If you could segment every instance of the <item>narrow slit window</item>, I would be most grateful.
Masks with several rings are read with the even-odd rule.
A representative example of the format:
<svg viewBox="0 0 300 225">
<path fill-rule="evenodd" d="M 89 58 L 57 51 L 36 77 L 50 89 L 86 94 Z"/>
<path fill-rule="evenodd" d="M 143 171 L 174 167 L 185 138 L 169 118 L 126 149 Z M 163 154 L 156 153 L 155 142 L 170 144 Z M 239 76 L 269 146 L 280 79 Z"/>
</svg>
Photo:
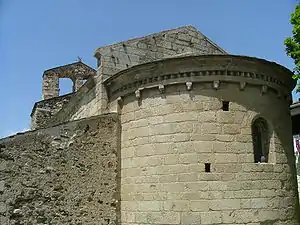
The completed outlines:
<svg viewBox="0 0 300 225">
<path fill-rule="evenodd" d="M 209 163 L 205 163 L 205 172 L 211 172 L 211 164 Z"/>
<path fill-rule="evenodd" d="M 254 162 L 257 163 L 266 163 L 268 162 L 269 148 L 269 135 L 267 121 L 262 118 L 257 118 L 253 123 L 251 128 L 252 130 L 253 149 L 254 151 Z"/>
<path fill-rule="evenodd" d="M 222 110 L 225 111 L 229 111 L 229 101 L 224 101 L 222 102 L 223 106 L 222 104 Z"/>
</svg>

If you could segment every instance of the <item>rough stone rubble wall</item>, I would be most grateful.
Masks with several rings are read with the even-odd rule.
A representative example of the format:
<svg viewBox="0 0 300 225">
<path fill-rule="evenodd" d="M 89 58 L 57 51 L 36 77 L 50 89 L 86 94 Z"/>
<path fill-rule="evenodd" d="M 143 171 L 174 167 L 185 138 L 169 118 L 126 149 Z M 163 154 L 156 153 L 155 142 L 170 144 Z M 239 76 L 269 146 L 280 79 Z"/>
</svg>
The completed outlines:
<svg viewBox="0 0 300 225">
<path fill-rule="evenodd" d="M 96 85 L 89 94 L 94 96 L 92 101 L 88 96 L 84 97 L 89 101 L 81 101 L 79 109 L 73 114 L 71 119 L 76 119 L 88 117 L 94 115 L 99 115 L 107 110 L 106 105 L 107 101 L 106 96 L 105 89 L 102 85 L 103 80 L 119 71 L 126 69 L 135 65 L 171 57 L 182 54 L 227 54 L 226 52 L 214 44 L 195 28 L 190 26 L 186 26 L 177 29 L 161 32 L 143 37 L 122 42 L 101 48 L 96 50 L 96 57 L 101 56 L 100 62 L 101 66 L 98 68 Z"/>
<path fill-rule="evenodd" d="M 45 99 L 49 99 L 54 97 L 58 97 L 59 95 L 59 78 L 57 74 L 53 73 L 47 73 L 47 75 L 44 74 L 43 77 L 42 92 L 43 100 Z"/>
<path fill-rule="evenodd" d="M 204 224 L 259 225 L 263 224 L 282 225 L 299 225 L 296 219 L 298 210 L 293 150 L 291 139 L 291 123 L 287 103 L 282 99 L 278 99 L 276 93 L 270 91 L 262 96 L 259 87 L 247 86 L 244 91 L 239 91 L 238 85 L 223 83 L 218 91 L 211 89 L 211 84 L 193 84 L 193 90 L 187 93 L 185 85 L 165 86 L 165 94 L 160 94 L 158 90 L 149 89 L 143 91 L 139 103 L 134 95 L 125 97 L 121 113 L 122 132 L 121 153 L 122 164 L 121 173 L 121 209 L 123 225 L 136 224 Z M 263 164 L 255 164 L 254 159 L 251 132 L 251 122 L 258 114 L 270 121 L 272 134 L 270 149 L 270 162 Z M 221 99 L 230 100 L 229 111 L 222 111 L 222 104 Z M 211 163 L 211 173 L 205 173 L 205 163 Z"/>
<path fill-rule="evenodd" d="M 78 105 L 83 101 L 78 100 L 80 96 L 80 98 L 94 86 L 94 78 L 96 71 L 92 68 L 86 65 L 80 61 L 78 62 L 50 69 L 45 71 L 43 75 L 43 83 L 42 88 L 43 96 L 43 100 L 36 103 L 35 104 L 32 115 L 31 128 L 36 129 L 44 127 L 48 127 L 56 124 L 69 121 L 69 120 L 73 113 L 75 113 Z M 59 96 L 59 78 L 69 78 L 73 82 L 72 93 L 63 96 Z M 93 97 L 93 95 L 89 95 L 89 99 Z M 58 114 L 59 111 L 63 111 L 62 112 Z M 70 99 L 72 99 L 70 103 L 69 102 Z M 84 83 L 85 79 L 87 81 Z M 84 100 L 86 103 L 86 98 Z M 68 109 L 62 110 L 64 108 Z"/>
<path fill-rule="evenodd" d="M 96 71 L 93 69 L 80 61 L 74 63 L 65 65 L 50 69 L 45 71 L 43 75 L 43 86 L 42 90 L 43 94 L 43 99 L 47 99 L 60 96 L 59 95 L 59 79 L 62 78 L 67 78 L 71 79 L 73 83 L 72 92 L 76 92 L 83 85 L 83 81 L 94 75 Z"/>
<path fill-rule="evenodd" d="M 78 91 L 74 93 L 72 97 L 69 101 L 56 115 L 51 118 L 47 124 L 50 125 L 55 125 L 60 123 L 77 119 L 81 119 L 79 118 L 73 118 L 73 115 L 79 112 L 80 113 L 82 109 L 82 105 L 85 105 L 94 100 L 96 97 L 95 89 L 93 87 L 95 86 L 95 82 L 96 78 L 92 77 L 87 80 L 87 81 Z M 96 105 L 91 105 L 89 106 L 93 108 L 86 108 L 87 112 L 88 112 L 93 109 Z M 94 116 L 99 114 L 91 114 L 91 116 Z"/>
<path fill-rule="evenodd" d="M 31 117 L 31 129 L 33 130 L 38 128 L 42 128 L 43 126 L 47 125 L 47 122 L 61 110 L 69 101 L 73 95 L 74 94 L 70 94 L 62 96 L 44 100 L 36 103 L 35 104 Z"/>
<path fill-rule="evenodd" d="M 116 224 L 119 193 L 118 178 L 119 125 L 118 118 L 114 113 L 97 117 L 68 123 L 55 127 L 26 133 L 0 140 L 0 225 L 25 224 L 55 224 L 59 225 L 98 224 Z"/>
</svg>

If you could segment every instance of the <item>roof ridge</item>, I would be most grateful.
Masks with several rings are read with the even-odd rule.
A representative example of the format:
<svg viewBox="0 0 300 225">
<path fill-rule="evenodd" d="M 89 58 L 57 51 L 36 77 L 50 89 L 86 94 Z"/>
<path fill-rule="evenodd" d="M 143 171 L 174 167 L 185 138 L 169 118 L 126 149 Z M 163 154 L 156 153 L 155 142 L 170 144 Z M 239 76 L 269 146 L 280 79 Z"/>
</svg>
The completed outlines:
<svg viewBox="0 0 300 225">
<path fill-rule="evenodd" d="M 164 30 L 153 33 L 138 37 L 132 38 L 126 40 L 115 42 L 115 43 L 99 47 L 94 51 L 94 55 L 95 57 L 98 50 L 110 47 L 117 45 L 128 43 L 139 40 L 144 39 L 149 37 L 167 33 L 172 32 L 180 31 L 186 29 L 200 33 L 205 39 L 206 40 L 211 44 L 222 52 L 226 54 L 228 54 L 226 51 L 211 40 L 204 34 L 198 29 L 195 26 L 191 25 L 184 25 L 186 26 L 182 26 L 166 30 Z"/>
<path fill-rule="evenodd" d="M 208 36 L 203 33 L 198 29 L 193 26 L 185 26 L 190 29 L 191 28 L 193 28 L 193 30 L 197 30 L 195 31 L 199 33 L 204 36 L 202 37 L 205 37 L 206 41 L 207 41 L 214 46 L 224 53 L 227 54 L 228 54 L 227 52 L 213 41 L 207 37 Z"/>
<path fill-rule="evenodd" d="M 116 42 L 112 44 L 107 45 L 99 47 L 95 50 L 95 54 L 98 49 L 100 49 L 110 47 L 115 45 L 130 42 L 135 41 L 141 39 L 148 38 L 146 37 L 154 36 L 159 34 L 163 34 L 165 33 L 178 31 L 186 29 L 191 29 L 191 27 L 194 31 L 198 31 L 199 30 L 195 27 L 191 25 L 184 25 L 186 26 L 182 26 L 166 30 L 164 30 L 160 31 L 145 35 L 128 39 L 126 40 Z"/>
<path fill-rule="evenodd" d="M 58 66 L 45 70 L 44 73 L 49 72 L 49 71 L 57 69 L 63 67 L 71 66 L 77 64 L 81 64 L 87 67 L 88 67 L 96 72 L 96 70 L 90 66 L 86 64 L 81 61 L 77 61 L 77 62 L 67 64 L 59 66 Z"/>
</svg>

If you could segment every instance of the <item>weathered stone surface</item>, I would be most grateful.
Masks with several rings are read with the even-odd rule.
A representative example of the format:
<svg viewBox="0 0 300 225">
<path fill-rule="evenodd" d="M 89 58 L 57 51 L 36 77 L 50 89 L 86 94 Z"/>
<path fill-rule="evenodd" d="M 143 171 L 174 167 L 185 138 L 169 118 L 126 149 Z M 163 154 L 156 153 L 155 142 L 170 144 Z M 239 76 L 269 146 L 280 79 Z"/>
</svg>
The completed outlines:
<svg viewBox="0 0 300 225">
<path fill-rule="evenodd" d="M 185 55 L 202 54 L 227 54 L 224 50 L 211 41 L 195 28 L 191 26 L 187 26 L 162 32 L 139 38 L 133 39 L 97 49 L 95 55 L 98 61 L 98 67 L 95 85 L 91 91 L 87 93 L 75 102 L 73 101 L 66 106 L 67 109 L 63 112 L 59 113 L 55 119 L 55 121 L 64 122 L 67 114 L 69 119 L 79 119 L 107 112 L 107 105 L 108 101 L 106 93 L 106 89 L 102 84 L 105 79 L 122 70 L 139 64 L 158 60 L 171 57 L 181 57 Z M 74 104 L 76 104 L 76 110 L 74 110 Z M 52 83 L 59 82 L 54 80 Z"/>
<path fill-rule="evenodd" d="M 71 122 L 50 128 L 26 133 L 0 140 L 0 162 L 6 161 L 6 171 L 0 171 L 0 213 L 3 217 L 1 225 L 20 224 L 118 224 L 119 192 L 118 176 L 119 166 L 119 124 L 117 115 L 109 114 L 84 120 Z"/>
<path fill-rule="evenodd" d="M 94 76 L 96 71 L 93 69 L 80 61 L 78 62 L 53 68 L 45 71 L 43 75 L 43 100 L 59 96 L 59 78 L 68 78 L 72 80 L 73 82 L 73 92 L 77 91 L 83 84 L 83 80 L 85 80 L 93 76 Z"/>
<path fill-rule="evenodd" d="M 36 102 L 33 108 L 31 115 L 31 129 L 34 130 L 40 128 L 41 128 L 47 124 L 51 118 L 59 112 L 69 101 L 73 96 L 73 94 L 74 93 L 66 95 L 52 98 L 38 102 Z"/>
<path fill-rule="evenodd" d="M 115 44 L 97 49 L 95 55 L 98 61 L 98 72 L 63 106 L 56 102 L 53 108 L 58 109 L 42 127 L 50 127 L 60 123 L 110 112 L 118 114 L 69 123 L 29 133 L 0 142 L 0 182 L 0 220 L 1 224 L 55 224 L 109 224 L 118 223 L 126 225 L 151 224 L 195 224 L 260 225 L 264 224 L 283 225 L 299 225 L 299 210 L 293 150 L 291 139 L 291 124 L 287 99 L 295 85 L 291 71 L 275 63 L 251 57 L 229 55 L 193 27 L 187 26 Z M 267 163 L 255 163 L 252 124 L 258 117 L 262 117 L 268 125 L 264 145 L 268 145 Z M 69 66 L 47 71 L 44 77 L 44 97 L 55 97 L 58 92 L 58 77 L 63 76 L 71 77 L 72 73 L 60 73 Z M 117 116 L 121 124 L 119 134 Z"/>
<path fill-rule="evenodd" d="M 208 85 L 202 81 L 212 81 L 219 75 L 209 72 L 209 76 L 204 75 L 196 82 L 197 77 L 194 73 L 193 90 L 186 90 L 186 82 L 193 76 L 180 77 L 175 71 L 185 74 L 185 70 L 203 68 L 196 64 L 197 58 L 180 58 L 178 65 L 172 59 L 160 61 L 160 71 L 143 69 L 143 64 L 108 79 L 111 105 L 122 95 L 122 106 L 118 112 L 121 116 L 122 131 L 121 146 L 121 203 L 122 223 L 151 224 L 247 224 L 247 225 L 268 223 L 279 224 L 299 224 L 296 214 L 299 210 L 296 185 L 294 159 L 291 140 L 291 126 L 287 100 L 283 98 L 277 98 L 276 87 L 270 88 L 262 97 L 260 88 L 266 81 L 260 77 L 241 91 L 238 83 L 229 81 L 248 79 L 238 75 L 231 77 L 224 77 L 218 90 L 213 89 L 213 82 Z M 270 140 L 269 159 L 268 163 L 254 163 L 254 155 L 251 125 L 253 120 L 259 116 L 265 118 L 269 124 Z M 160 92 L 158 85 L 153 85 L 156 81 L 153 76 L 169 74 L 164 81 L 164 93 Z M 287 84 L 281 91 L 289 93 L 292 83 L 290 79 L 273 74 L 279 80 Z M 247 66 L 234 60 L 235 71 L 244 68 L 259 71 L 254 64 Z M 210 71 L 216 67 L 221 68 L 223 64 L 213 65 L 218 60 L 205 62 L 206 70 Z M 172 215 L 173 219 L 160 218 L 158 212 Z M 207 59 L 230 58 L 230 55 L 220 56 L 202 57 Z M 223 111 L 222 104 L 224 100 L 229 101 L 228 111 Z M 140 98 L 137 100 L 133 90 L 142 89 Z M 264 65 L 258 68 L 267 75 L 269 75 Z M 136 86 L 126 85 L 133 81 L 137 81 Z M 206 171 L 206 163 L 210 163 L 210 171 Z M 253 59 L 247 59 L 244 63 L 248 64 Z M 147 206 L 139 210 L 139 205 Z M 135 76 L 131 81 L 128 76 Z M 138 82 L 140 78 L 145 82 Z M 274 64 L 268 64 L 273 68 Z"/>
<path fill-rule="evenodd" d="M 186 26 L 175 29 L 160 32 L 143 37 L 130 40 L 99 48 L 95 51 L 95 56 L 98 60 L 101 67 L 102 74 L 106 77 L 110 76 L 119 71 L 140 64 L 154 61 L 165 58 L 188 55 L 195 54 L 227 54 L 224 50 L 211 41 L 195 28 L 191 26 Z"/>
<path fill-rule="evenodd" d="M 260 224 L 272 219 L 274 223 L 282 224 L 286 223 L 297 224 L 296 216 L 292 221 L 288 212 L 282 209 L 289 207 L 291 212 L 298 211 L 295 181 L 287 177 L 294 177 L 292 145 L 287 138 L 290 131 L 287 127 L 289 123 L 289 116 L 283 117 L 280 111 L 284 111 L 287 106 L 284 99 L 276 99 L 276 93 L 270 92 L 263 98 L 260 97 L 260 88 L 248 87 L 241 93 L 235 84 L 231 84 L 217 92 L 212 89 L 192 89 L 193 97 L 186 101 L 184 95 L 189 96 L 184 83 L 173 87 L 167 88 L 163 99 L 157 89 L 144 90 L 140 105 L 133 94 L 124 98 L 121 117 L 122 126 L 121 177 L 121 197 L 122 223 L 151 223 L 155 224 L 168 223 L 177 223 L 177 217 L 181 224 Z M 251 131 L 251 122 L 258 114 L 266 118 L 269 122 L 276 125 L 272 131 L 278 135 L 273 137 L 272 142 L 280 142 L 285 146 L 285 150 L 272 146 L 269 154 L 274 156 L 268 164 L 254 164 L 253 159 L 253 151 L 252 138 L 240 140 L 240 135 Z M 218 102 L 220 95 L 236 105 L 243 104 L 233 111 L 225 112 L 220 108 L 212 107 L 208 110 L 197 106 L 199 102 L 213 105 Z M 156 211 L 172 213 L 173 219 L 166 220 L 165 216 L 162 220 L 158 216 L 153 219 Z M 196 134 L 203 138 L 211 134 L 215 139 L 200 140 L 193 138 Z M 211 163 L 211 173 L 206 173 L 204 169 L 207 162 Z M 255 216 L 257 211 L 265 211 L 259 217 Z M 211 119 L 203 119 L 203 116 L 213 115 Z M 246 124 L 241 123 L 244 117 L 249 120 Z M 153 118 L 153 122 L 157 116 L 158 120 L 154 123 L 146 117 Z M 176 102 L 176 108 L 170 107 Z M 277 211 L 282 211 L 280 218 Z M 283 151 L 289 153 L 282 156 Z M 245 112 L 244 107 L 250 107 Z M 260 104 L 256 104 L 259 98 Z M 151 194 L 151 200 L 147 197 Z M 180 91 L 180 95 L 175 94 Z"/>
</svg>

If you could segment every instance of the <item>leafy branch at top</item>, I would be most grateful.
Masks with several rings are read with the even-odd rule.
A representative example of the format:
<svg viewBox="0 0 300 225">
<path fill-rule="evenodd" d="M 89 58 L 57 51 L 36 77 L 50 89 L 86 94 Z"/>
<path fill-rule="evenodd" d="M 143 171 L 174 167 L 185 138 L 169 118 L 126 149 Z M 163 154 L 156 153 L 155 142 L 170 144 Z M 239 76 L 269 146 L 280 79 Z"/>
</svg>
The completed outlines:
<svg viewBox="0 0 300 225">
<path fill-rule="evenodd" d="M 284 42 L 286 49 L 286 51 L 287 55 L 291 57 L 294 61 L 295 65 L 293 78 L 296 80 L 300 79 L 300 4 L 298 3 L 295 8 L 294 12 L 291 15 L 290 23 L 294 26 L 293 27 L 292 33 L 293 33 L 292 37 L 290 37 L 286 38 Z M 297 88 L 298 93 L 300 90 L 300 84 L 298 83 Z"/>
</svg>

